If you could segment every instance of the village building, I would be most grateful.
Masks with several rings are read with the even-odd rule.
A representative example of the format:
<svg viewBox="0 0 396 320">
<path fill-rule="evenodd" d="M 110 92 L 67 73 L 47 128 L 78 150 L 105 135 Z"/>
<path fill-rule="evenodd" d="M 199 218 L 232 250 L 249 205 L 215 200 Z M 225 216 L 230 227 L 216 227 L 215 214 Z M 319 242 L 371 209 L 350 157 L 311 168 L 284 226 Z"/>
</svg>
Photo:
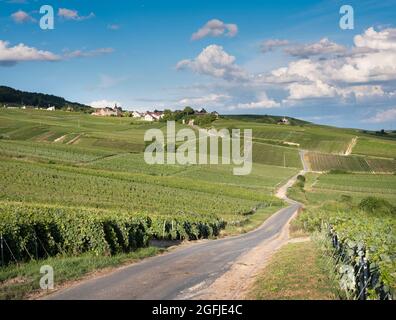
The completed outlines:
<svg viewBox="0 0 396 320">
<path fill-rule="evenodd" d="M 148 111 L 144 114 L 144 118 L 142 118 L 146 121 L 151 121 L 149 122 L 155 121 L 159 121 L 162 117 L 163 119 L 164 113 L 160 111 L 158 111 L 152 112 Z"/>
<path fill-rule="evenodd" d="M 289 125 L 290 123 L 290 121 L 285 117 L 284 117 L 277 122 L 279 124 Z"/>
<path fill-rule="evenodd" d="M 133 111 L 132 113 L 132 117 L 135 118 L 139 119 L 144 117 L 144 113 L 142 113 L 137 111 Z"/>
<path fill-rule="evenodd" d="M 103 108 L 99 108 L 91 115 L 98 116 L 121 116 L 122 114 L 122 108 L 115 105 L 114 108 L 107 107 Z"/>
</svg>

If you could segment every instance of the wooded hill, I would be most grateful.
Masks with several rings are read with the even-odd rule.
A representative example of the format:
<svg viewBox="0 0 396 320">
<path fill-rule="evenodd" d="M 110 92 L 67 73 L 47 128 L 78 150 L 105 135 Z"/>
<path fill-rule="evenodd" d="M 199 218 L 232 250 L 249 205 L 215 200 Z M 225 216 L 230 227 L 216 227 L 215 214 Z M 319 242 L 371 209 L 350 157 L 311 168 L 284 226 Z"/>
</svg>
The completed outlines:
<svg viewBox="0 0 396 320">
<path fill-rule="evenodd" d="M 0 106 L 8 106 L 19 107 L 23 106 L 30 107 L 47 108 L 53 106 L 57 109 L 72 109 L 75 111 L 83 111 L 88 112 L 92 110 L 92 108 L 86 105 L 74 102 L 67 101 L 62 97 L 47 94 L 27 92 L 14 89 L 10 87 L 4 86 L 0 86 Z"/>
</svg>

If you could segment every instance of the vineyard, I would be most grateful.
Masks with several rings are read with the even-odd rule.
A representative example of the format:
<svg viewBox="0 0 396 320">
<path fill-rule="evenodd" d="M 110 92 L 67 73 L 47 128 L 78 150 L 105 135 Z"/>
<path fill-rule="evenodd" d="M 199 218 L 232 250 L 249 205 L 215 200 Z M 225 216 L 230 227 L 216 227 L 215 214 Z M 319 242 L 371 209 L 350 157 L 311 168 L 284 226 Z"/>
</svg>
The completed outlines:
<svg viewBox="0 0 396 320">
<path fill-rule="evenodd" d="M 359 138 L 357 143 L 353 150 L 353 154 L 366 155 L 375 156 L 393 159 L 396 159 L 396 143 L 391 140 L 383 140 L 364 138 Z"/>
<path fill-rule="evenodd" d="M 295 174 L 300 165 L 297 150 L 269 146 L 260 151 L 267 160 L 254 162 L 252 174 L 245 176 L 233 176 L 231 165 L 184 166 L 178 165 L 147 165 L 142 156 L 144 131 L 149 128 L 163 128 L 164 124 L 148 124 L 126 119 L 106 119 L 62 112 L 27 111 L 1 110 L 0 151 L 0 213 L 2 217 L 0 230 L 4 247 L 4 263 L 20 262 L 54 256 L 80 255 L 86 252 L 109 255 L 133 250 L 147 245 L 149 239 L 191 240 L 216 236 L 228 224 L 234 228 L 245 225 L 258 210 L 282 207 L 283 203 L 271 195 L 275 187 Z M 279 167 L 265 165 L 276 154 Z M 284 168 L 284 157 L 287 162 Z"/>
<path fill-rule="evenodd" d="M 371 213 L 359 207 L 359 203 L 369 195 L 380 197 L 396 206 L 396 176 L 391 174 L 396 171 L 393 148 L 385 149 L 394 142 L 365 136 L 353 130 L 322 127 L 298 121 L 289 126 L 226 118 L 214 122 L 215 128 L 253 128 L 253 166 L 251 174 L 244 176 L 233 176 L 233 165 L 148 165 L 143 158 L 145 130 L 153 128 L 165 130 L 165 123 L 146 123 L 127 118 L 105 118 L 59 111 L 49 112 L 37 110 L 8 110 L 0 109 L 0 240 L 3 248 L 1 263 L 9 269 L 15 264 L 28 264 L 31 260 L 82 257 L 86 254 L 113 258 L 148 246 L 151 240 L 193 240 L 243 232 L 259 225 L 274 212 L 286 204 L 274 196 L 275 189 L 296 174 L 302 167 L 299 150 L 306 149 L 306 158 L 314 171 L 329 171 L 329 174 L 307 173 L 305 182 L 290 190 L 291 197 L 306 204 L 308 209 L 298 220 L 309 230 L 324 229 L 331 240 L 336 236 L 339 246 L 333 249 L 340 253 L 344 265 L 355 267 L 356 252 L 362 252 L 372 265 L 370 270 L 379 270 L 379 280 L 366 294 L 373 298 L 390 293 L 384 286 L 394 286 L 394 212 Z M 358 143 L 352 151 L 360 155 L 342 156 L 354 136 L 359 136 Z M 383 142 L 376 149 L 370 145 L 377 140 Z M 357 291 L 348 283 L 350 295 Z"/>
<path fill-rule="evenodd" d="M 253 143 L 253 162 L 258 163 L 277 166 L 288 167 L 301 168 L 301 161 L 297 149 L 290 148 L 272 145 L 261 143 Z"/>
<path fill-rule="evenodd" d="M 1 265 L 45 258 L 59 255 L 77 255 L 89 252 L 99 255 L 110 255 L 125 252 L 129 252 L 148 245 L 150 239 L 194 240 L 217 236 L 225 226 L 225 222 L 215 216 L 190 215 L 164 216 L 133 214 L 118 211 L 114 212 L 101 210 L 69 208 L 63 207 L 28 205 L 24 205 L 12 203 L 2 203 L 0 207 L 0 214 L 2 218 L 0 222 L 1 259 Z"/>
<path fill-rule="evenodd" d="M 253 131 L 253 136 L 256 141 L 266 142 L 270 141 L 281 144 L 288 143 L 292 143 L 302 149 L 341 154 L 345 152 L 353 136 L 351 132 L 345 130 L 337 129 L 330 130 L 322 127 L 309 125 L 293 126 L 285 126 L 270 124 L 263 124 L 259 123 L 233 120 L 220 120 L 215 122 L 215 126 L 219 128 L 251 128 Z"/>
<path fill-rule="evenodd" d="M 340 202 L 328 202 L 318 208 L 307 210 L 300 215 L 296 223 L 310 232 L 321 231 L 327 235 L 327 242 L 331 244 L 331 249 L 335 262 L 336 268 L 335 272 L 339 280 L 340 287 L 348 298 L 363 299 L 395 299 L 396 290 L 396 276 L 394 272 L 396 268 L 396 222 L 395 218 L 396 208 L 385 201 L 374 198 L 366 198 L 361 201 L 359 206 L 353 206 L 344 199 Z"/>
<path fill-rule="evenodd" d="M 344 156 L 313 152 L 306 152 L 305 157 L 312 171 L 320 171 L 341 170 L 355 172 L 364 172 L 387 173 L 391 173 L 396 172 L 396 160 L 375 158 L 370 158 L 358 156 Z"/>
</svg>

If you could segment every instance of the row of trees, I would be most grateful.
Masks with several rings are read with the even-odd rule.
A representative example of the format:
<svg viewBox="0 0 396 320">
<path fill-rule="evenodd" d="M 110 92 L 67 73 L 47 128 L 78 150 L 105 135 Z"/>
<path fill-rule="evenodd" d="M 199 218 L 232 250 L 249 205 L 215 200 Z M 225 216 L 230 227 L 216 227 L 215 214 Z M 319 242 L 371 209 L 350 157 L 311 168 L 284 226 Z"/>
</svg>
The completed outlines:
<svg viewBox="0 0 396 320">
<path fill-rule="evenodd" d="M 217 119 L 216 114 L 212 113 L 207 113 L 205 109 L 203 109 L 198 112 L 188 106 L 181 110 L 172 111 L 168 109 L 164 110 L 164 117 L 160 121 L 171 121 L 171 120 L 179 122 L 184 120 L 187 124 L 190 120 L 194 119 L 194 124 L 201 126 L 209 125 L 210 124 Z"/>
</svg>

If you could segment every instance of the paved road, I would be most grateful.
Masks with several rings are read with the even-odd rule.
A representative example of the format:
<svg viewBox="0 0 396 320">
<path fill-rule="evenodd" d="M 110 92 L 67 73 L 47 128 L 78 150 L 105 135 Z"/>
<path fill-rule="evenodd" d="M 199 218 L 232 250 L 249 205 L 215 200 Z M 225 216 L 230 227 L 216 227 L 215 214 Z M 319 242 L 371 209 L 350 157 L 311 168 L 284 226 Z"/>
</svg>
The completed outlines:
<svg viewBox="0 0 396 320">
<path fill-rule="evenodd" d="M 44 298 L 47 299 L 82 299 L 86 300 L 95 299 L 118 299 L 122 300 L 139 299 L 175 299 L 183 297 L 183 293 L 198 285 L 203 289 L 208 287 L 217 279 L 229 270 L 241 255 L 260 245 L 277 237 L 284 229 L 293 215 L 300 207 L 299 203 L 286 199 L 290 203 L 289 207 L 280 210 L 265 221 L 263 225 L 254 231 L 239 236 L 215 240 L 209 240 L 177 248 L 168 253 L 158 256 L 149 258 L 135 264 L 120 269 L 107 275 L 85 281 L 73 287 L 62 290 Z M 288 185 L 293 181 L 289 180 Z"/>
</svg>

